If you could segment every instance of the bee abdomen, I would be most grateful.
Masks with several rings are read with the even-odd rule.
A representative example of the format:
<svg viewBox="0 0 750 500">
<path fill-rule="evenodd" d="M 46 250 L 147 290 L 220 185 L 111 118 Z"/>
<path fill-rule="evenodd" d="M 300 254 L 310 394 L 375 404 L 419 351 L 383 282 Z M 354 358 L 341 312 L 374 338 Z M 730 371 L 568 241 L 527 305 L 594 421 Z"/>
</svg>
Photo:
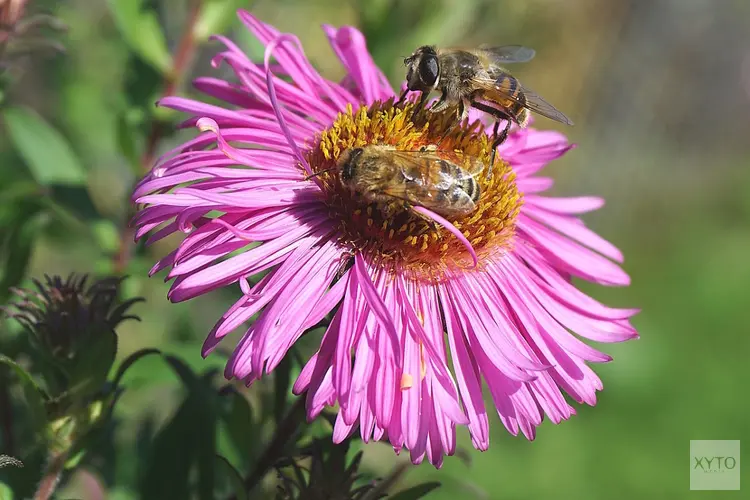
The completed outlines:
<svg viewBox="0 0 750 500">
<path fill-rule="evenodd" d="M 481 194 L 481 189 L 479 185 L 474 177 L 467 177 L 462 179 L 460 184 L 462 189 L 468 196 L 472 201 L 476 203 L 479 199 Z"/>
<path fill-rule="evenodd" d="M 438 162 L 439 163 L 441 172 L 444 178 L 454 178 L 459 171 L 459 168 L 454 164 L 441 158 Z"/>
<path fill-rule="evenodd" d="M 525 110 L 526 98 L 517 79 L 509 74 L 503 73 L 497 79 L 496 86 L 514 99 L 506 99 L 504 105 L 509 113 L 515 118 L 518 118 Z"/>
<path fill-rule="evenodd" d="M 459 166 L 451 162 L 444 160 L 440 162 L 441 171 L 445 177 L 453 180 L 452 185 L 447 191 L 446 195 L 450 200 L 451 204 L 456 205 L 466 204 L 469 200 L 473 203 L 478 201 L 481 193 L 481 189 L 475 178 L 469 175 Z"/>
</svg>

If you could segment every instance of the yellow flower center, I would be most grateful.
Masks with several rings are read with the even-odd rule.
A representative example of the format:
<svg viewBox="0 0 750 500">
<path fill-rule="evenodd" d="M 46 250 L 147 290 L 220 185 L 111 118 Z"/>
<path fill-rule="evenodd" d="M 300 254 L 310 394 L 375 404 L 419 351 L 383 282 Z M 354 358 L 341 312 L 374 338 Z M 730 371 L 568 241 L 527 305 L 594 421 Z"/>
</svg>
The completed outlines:
<svg viewBox="0 0 750 500">
<path fill-rule="evenodd" d="M 433 113 L 423 108 L 415 112 L 415 105 L 410 103 L 394 106 L 392 99 L 383 103 L 378 102 L 354 112 L 351 106 L 337 117 L 332 126 L 322 132 L 314 147 L 307 152 L 307 161 L 320 182 L 325 203 L 330 207 L 332 219 L 337 220 L 341 243 L 355 252 L 361 252 L 369 261 L 391 272 L 398 272 L 411 279 L 434 282 L 448 279 L 453 273 L 473 266 L 470 254 L 457 237 L 437 224 L 429 221 L 398 200 L 390 204 L 368 202 L 359 192 L 353 192 L 342 184 L 337 162 L 345 150 L 372 145 L 386 145 L 401 151 L 419 151 L 424 147 L 432 149 L 430 153 L 461 166 L 462 159 L 477 159 L 485 165 L 489 164 L 491 141 L 481 122 L 463 123 L 450 128 L 455 118 L 454 112 Z M 522 199 L 515 182 L 515 174 L 506 162 L 497 156 L 490 176 L 486 175 L 486 170 L 475 177 L 481 192 L 474 211 L 463 216 L 445 217 L 468 239 L 479 258 L 480 267 L 483 257 L 507 249 L 514 233 L 516 216 L 520 210 Z"/>
</svg>

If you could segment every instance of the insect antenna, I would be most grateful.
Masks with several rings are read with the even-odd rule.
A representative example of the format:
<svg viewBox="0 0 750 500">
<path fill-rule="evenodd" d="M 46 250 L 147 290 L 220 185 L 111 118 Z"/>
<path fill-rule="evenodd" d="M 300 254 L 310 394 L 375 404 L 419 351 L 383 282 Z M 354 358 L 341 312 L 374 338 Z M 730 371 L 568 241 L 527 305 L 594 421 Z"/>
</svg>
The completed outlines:
<svg viewBox="0 0 750 500">
<path fill-rule="evenodd" d="M 325 173 L 337 170 L 338 167 L 332 167 L 330 168 L 324 169 L 317 172 L 309 175 L 304 178 L 305 182 L 306 181 L 310 179 L 321 175 Z"/>
</svg>

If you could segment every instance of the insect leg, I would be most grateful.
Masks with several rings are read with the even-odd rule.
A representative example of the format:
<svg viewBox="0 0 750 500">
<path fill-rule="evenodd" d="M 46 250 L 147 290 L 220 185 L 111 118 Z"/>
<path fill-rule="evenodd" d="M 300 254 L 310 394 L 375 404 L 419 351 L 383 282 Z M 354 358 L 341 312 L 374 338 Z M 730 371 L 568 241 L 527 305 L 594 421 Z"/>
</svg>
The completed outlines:
<svg viewBox="0 0 750 500">
<path fill-rule="evenodd" d="M 449 103 L 445 97 L 441 96 L 441 97 L 438 102 L 437 102 L 429 109 L 433 113 L 437 113 L 441 112 L 447 108 L 449 107 Z"/>
<path fill-rule="evenodd" d="M 412 121 L 413 123 L 415 119 L 420 110 L 424 109 L 425 105 L 426 102 L 429 96 L 429 92 L 422 92 L 418 104 L 415 106 L 414 111 L 412 117 Z"/>
<path fill-rule="evenodd" d="M 463 100 L 460 100 L 457 105 L 456 114 L 456 119 L 452 121 L 450 125 L 446 129 L 438 141 L 437 140 L 436 146 L 439 146 L 444 139 L 452 132 L 455 127 L 458 126 L 462 119 L 464 112 L 464 104 Z"/>
<path fill-rule="evenodd" d="M 394 105 L 394 107 L 395 107 L 401 104 L 405 99 L 405 98 L 409 91 L 408 87 L 404 89 L 399 98 Z"/>
<path fill-rule="evenodd" d="M 489 168 L 488 166 L 487 178 L 491 178 L 496 152 L 496 148 L 506 140 L 508 135 L 511 123 L 511 118 L 503 111 L 480 102 L 472 102 L 471 106 L 487 113 L 494 117 L 496 121 L 495 122 L 493 134 L 493 139 Z M 499 120 L 506 120 L 506 125 L 502 132 L 498 135 L 499 125 Z"/>
<path fill-rule="evenodd" d="M 491 148 L 491 152 L 490 163 L 487 175 L 487 179 L 491 178 L 496 152 L 497 147 L 504 142 L 507 138 L 509 131 L 511 123 L 510 119 L 506 119 L 506 125 L 501 133 L 498 136 L 499 121 L 495 122 L 493 134 L 494 139 Z"/>
</svg>

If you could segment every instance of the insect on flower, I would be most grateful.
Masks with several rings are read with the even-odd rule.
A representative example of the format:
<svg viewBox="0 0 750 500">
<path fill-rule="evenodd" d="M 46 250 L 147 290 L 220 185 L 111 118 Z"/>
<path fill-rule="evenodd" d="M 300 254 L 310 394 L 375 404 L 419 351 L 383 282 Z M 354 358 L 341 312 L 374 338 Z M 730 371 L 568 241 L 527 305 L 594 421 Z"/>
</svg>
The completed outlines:
<svg viewBox="0 0 750 500">
<path fill-rule="evenodd" d="M 431 46 L 420 46 L 411 56 L 404 59 L 404 63 L 407 68 L 407 87 L 400 99 L 409 91 L 418 91 L 422 93 L 421 102 L 425 101 L 432 90 L 438 90 L 443 94 L 431 109 L 435 114 L 454 107 L 457 121 L 467 117 L 469 107 L 488 113 L 495 118 L 492 151 L 487 176 L 491 175 L 497 146 L 507 139 L 511 123 L 516 123 L 522 128 L 527 125 L 531 111 L 568 125 L 574 124 L 570 119 L 538 95 L 523 85 L 502 66 L 506 64 L 528 62 L 535 56 L 535 50 L 521 46 L 505 46 L 493 47 L 484 45 L 474 49 L 441 49 Z M 500 120 L 506 121 L 504 129 L 499 133 Z"/>
<path fill-rule="evenodd" d="M 184 236 L 175 249 L 153 266 L 152 274 L 168 269 L 171 302 L 185 301 L 237 283 L 241 295 L 209 333 L 202 350 L 205 357 L 239 327 L 243 332 L 226 366 L 224 376 L 251 384 L 274 370 L 304 333 L 332 314 L 317 351 L 306 361 L 292 391 L 305 397 L 308 419 L 316 418 L 326 406 L 338 407 L 333 439 L 339 443 L 358 430 L 364 441 L 387 439 L 397 451 L 408 449 L 415 464 L 426 459 L 438 467 L 456 450 L 456 427 L 467 425 L 475 448 L 487 450 L 492 412 L 513 435 L 521 432 L 532 440 L 544 417 L 558 424 L 576 412 L 564 397 L 593 406 L 602 383 L 588 364 L 612 359 L 583 341 L 618 342 L 638 337 L 628 320 L 636 310 L 608 308 L 574 287 L 571 276 L 605 285 L 625 286 L 630 280 L 617 263 L 623 254 L 584 225 L 579 215 L 599 208 L 604 201 L 591 197 L 554 198 L 543 195 L 553 181 L 536 173 L 572 148 L 562 134 L 530 128 L 514 129 L 498 148 L 492 175 L 470 176 L 475 185 L 457 181 L 454 169 L 447 190 L 473 202 L 473 210 L 444 210 L 444 205 L 424 203 L 423 189 L 436 183 L 425 181 L 420 161 L 469 169 L 472 160 L 487 166 L 493 151 L 493 137 L 479 121 L 457 123 L 453 110 L 430 111 L 408 99 L 395 103 L 397 96 L 370 56 L 363 35 L 352 27 L 323 27 L 348 76 L 340 84 L 321 77 L 306 58 L 297 39 L 240 10 L 239 18 L 266 48 L 263 63 L 253 62 L 229 39 L 218 37 L 225 47 L 213 62 L 227 64 L 237 76 L 231 83 L 214 77 L 195 80 L 196 89 L 225 103 L 221 106 L 179 97 L 166 97 L 159 104 L 188 114 L 201 133 L 162 157 L 136 188 L 132 198 L 142 207 L 135 219 L 136 235 L 150 244 L 175 234 Z M 362 186 L 356 179 L 383 156 L 396 155 L 401 169 L 389 171 L 400 182 L 400 204 L 391 207 L 369 180 Z M 481 392 L 485 383 L 494 401 L 488 408 Z M 247 278 L 262 272 L 267 273 L 254 285 Z"/>
</svg>

